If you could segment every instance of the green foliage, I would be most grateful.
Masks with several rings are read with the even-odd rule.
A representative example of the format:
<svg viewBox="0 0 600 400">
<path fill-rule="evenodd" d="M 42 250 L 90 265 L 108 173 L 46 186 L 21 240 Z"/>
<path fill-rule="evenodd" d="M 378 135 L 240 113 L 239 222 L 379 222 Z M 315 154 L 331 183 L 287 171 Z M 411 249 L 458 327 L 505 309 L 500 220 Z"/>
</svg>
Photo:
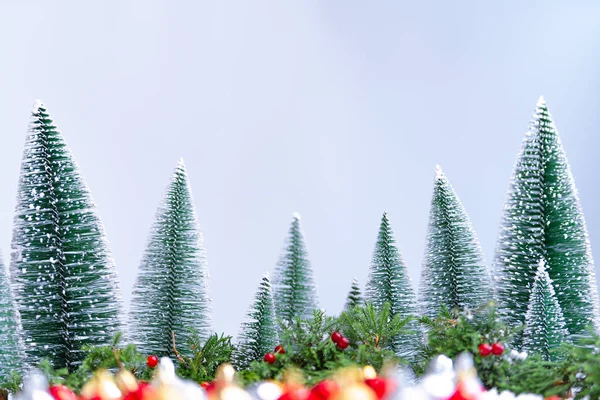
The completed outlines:
<svg viewBox="0 0 600 400">
<path fill-rule="evenodd" d="M 495 387 L 506 379 L 511 363 L 508 355 L 510 350 L 506 344 L 510 342 L 513 332 L 497 318 L 494 306 L 490 304 L 479 308 L 472 312 L 465 312 L 449 311 L 444 306 L 436 318 L 423 317 L 419 320 L 427 329 L 427 340 L 421 350 L 420 361 L 416 366 L 416 371 L 422 374 L 426 371 L 427 366 L 434 357 L 441 354 L 454 358 L 465 351 L 472 354 L 480 378 L 487 388 Z M 502 343 L 505 347 L 505 351 L 502 357 L 490 356 L 484 357 L 479 354 L 478 346 L 483 343 Z"/>
<path fill-rule="evenodd" d="M 386 302 L 389 306 L 389 318 L 397 316 L 404 319 L 417 316 L 418 311 L 416 297 L 409 274 L 402 256 L 398 250 L 388 216 L 384 213 L 382 217 L 373 255 L 366 291 L 366 301 L 373 304 L 375 310 L 381 310 Z M 410 333 L 395 337 L 390 337 L 387 346 L 400 357 L 413 360 L 414 356 L 415 343 L 421 342 L 422 338 L 417 326 L 416 320 L 409 320 Z"/>
<path fill-rule="evenodd" d="M 596 330 L 600 329 L 597 288 L 594 267 L 586 225 L 575 185 L 561 141 L 545 102 L 540 98 L 536 108 L 534 118 L 525 137 L 510 184 L 509 192 L 507 197 L 495 261 L 495 268 L 498 272 L 498 298 L 500 310 L 511 326 L 523 325 L 529 302 L 530 290 L 534 281 L 539 261 L 544 257 L 547 262 L 547 269 L 563 313 L 567 328 L 571 335 L 583 333 L 588 326 L 593 325 Z M 521 338 L 517 337 L 515 344 L 520 345 Z"/>
<path fill-rule="evenodd" d="M 75 370 L 85 357 L 84 345 L 101 346 L 110 343 L 111 337 L 121 329 L 121 314 L 120 293 L 113 261 L 108 246 L 103 226 L 96 212 L 95 204 L 63 138 L 42 103 L 35 103 L 22 161 L 12 242 L 11 272 L 12 286 L 21 320 L 27 365 L 34 365 L 47 356 L 54 365 Z"/>
<path fill-rule="evenodd" d="M 271 365 L 262 361 L 254 361 L 248 370 L 238 373 L 241 379 L 245 384 L 266 379 L 280 379 L 288 371 L 299 371 L 305 378 L 308 384 L 313 384 L 333 374 L 337 369 L 349 366 L 370 365 L 379 370 L 387 361 L 396 363 L 400 361 L 393 351 L 385 348 L 385 344 L 392 341 L 394 336 L 402 333 L 409 319 L 402 320 L 399 316 L 390 317 L 389 304 L 384 304 L 383 310 L 378 313 L 372 305 L 354 308 L 344 312 L 338 319 L 325 315 L 324 311 L 314 311 L 312 318 L 304 319 L 297 318 L 283 328 L 281 342 L 285 349 L 285 354 L 276 354 L 276 362 Z M 339 349 L 331 339 L 331 334 L 337 330 L 345 334 L 350 341 L 350 346 L 344 350 Z"/>
<path fill-rule="evenodd" d="M 431 318 L 435 318 L 443 305 L 448 309 L 456 308 L 460 310 L 467 308 L 474 309 L 493 299 L 493 291 L 491 283 L 491 276 L 487 268 L 483 252 L 465 209 L 449 181 L 439 166 L 437 166 L 431 205 L 430 218 L 424 264 L 422 269 L 420 297 L 421 310 L 423 314 Z"/>
<path fill-rule="evenodd" d="M 351 288 L 348 294 L 346 302 L 343 310 L 348 310 L 358 306 L 362 305 L 363 301 L 358 281 L 355 277 L 352 282 Z"/>
<path fill-rule="evenodd" d="M 265 353 L 272 352 L 278 341 L 278 339 L 270 281 L 267 273 L 262 279 L 255 297 L 255 300 L 247 316 L 249 321 L 243 323 L 241 333 L 236 347 L 233 353 L 233 364 L 238 369 L 244 369 L 249 367 L 251 362 L 262 359 Z"/>
<path fill-rule="evenodd" d="M 296 318 L 309 318 L 317 307 L 316 287 L 314 282 L 312 268 L 309 261 L 305 243 L 300 224 L 300 217 L 295 214 L 284 246 L 284 251 L 276 268 L 276 276 L 274 282 L 274 301 L 277 318 L 285 323 L 290 323 Z"/>
<path fill-rule="evenodd" d="M 172 332 L 185 343 L 191 327 L 204 339 L 208 338 L 210 327 L 210 301 L 207 288 L 208 274 L 201 234 L 198 228 L 189 179 L 181 160 L 174 173 L 163 202 L 159 208 L 141 264 L 138 277 L 133 292 L 131 318 L 133 340 L 141 352 L 158 356 L 172 356 Z M 190 355 L 186 348 L 181 351 Z"/>
<path fill-rule="evenodd" d="M 116 371 L 122 368 L 127 370 L 133 374 L 139 379 L 144 380 L 150 380 L 154 371 L 146 366 L 146 357 L 139 353 L 136 349 L 134 345 L 130 344 L 123 347 L 118 345 L 122 338 L 121 334 L 117 334 L 109 346 L 88 346 L 84 347 L 86 357 L 77 369 L 71 372 L 66 368 L 60 368 L 56 369 L 48 359 L 44 359 L 39 363 L 37 368 L 41 370 L 47 378 L 50 384 L 62 384 L 77 392 L 79 392 L 83 386 L 97 370 L 107 370 Z"/>
<path fill-rule="evenodd" d="M 180 354 L 175 348 L 175 353 L 179 362 L 177 370 L 177 374 L 183 378 L 192 380 L 199 383 L 213 380 L 217 369 L 220 364 L 230 362 L 233 349 L 231 342 L 231 336 L 213 334 L 204 341 L 198 333 L 192 330 L 187 337 L 187 346 L 190 350 L 190 356 Z"/>
</svg>

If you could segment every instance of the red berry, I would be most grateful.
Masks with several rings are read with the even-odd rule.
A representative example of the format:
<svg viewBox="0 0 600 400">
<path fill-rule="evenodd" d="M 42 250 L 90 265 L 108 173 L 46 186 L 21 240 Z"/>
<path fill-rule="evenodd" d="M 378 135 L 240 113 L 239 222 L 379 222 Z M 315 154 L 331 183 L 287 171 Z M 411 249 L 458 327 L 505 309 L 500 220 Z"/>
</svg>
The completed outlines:
<svg viewBox="0 0 600 400">
<path fill-rule="evenodd" d="M 54 385 L 49 388 L 49 392 L 54 399 L 57 400 L 77 400 L 77 397 L 73 391 L 72 391 L 67 387 L 63 385 Z"/>
<path fill-rule="evenodd" d="M 264 357 L 264 361 L 270 364 L 271 364 L 275 363 L 276 359 L 275 355 L 272 353 L 266 353 Z"/>
<path fill-rule="evenodd" d="M 154 355 L 151 355 L 147 357 L 147 366 L 151 368 L 155 368 L 158 365 L 159 361 L 158 357 Z"/>
<path fill-rule="evenodd" d="M 332 333 L 331 338 L 334 343 L 338 344 L 338 343 L 343 337 L 341 333 L 336 331 Z"/>
<path fill-rule="evenodd" d="M 337 343 L 337 347 L 343 350 L 347 348 L 349 346 L 350 342 L 348 338 L 344 337 L 342 337 Z"/>
<path fill-rule="evenodd" d="M 381 399 L 386 395 L 387 391 L 387 381 L 381 378 L 377 377 L 376 378 L 368 379 L 365 380 L 365 384 L 371 388 L 375 393 L 378 399 Z"/>
<path fill-rule="evenodd" d="M 491 353 L 497 356 L 503 354 L 504 350 L 504 348 L 502 344 L 500 343 L 494 343 L 491 348 Z"/>
<path fill-rule="evenodd" d="M 486 343 L 481 343 L 478 348 L 479 352 L 480 355 L 484 357 L 489 356 L 492 352 L 492 347 L 491 345 Z"/>
<path fill-rule="evenodd" d="M 285 350 L 283 346 L 282 345 L 278 345 L 277 347 L 276 345 L 274 352 L 277 354 L 285 354 Z"/>
</svg>

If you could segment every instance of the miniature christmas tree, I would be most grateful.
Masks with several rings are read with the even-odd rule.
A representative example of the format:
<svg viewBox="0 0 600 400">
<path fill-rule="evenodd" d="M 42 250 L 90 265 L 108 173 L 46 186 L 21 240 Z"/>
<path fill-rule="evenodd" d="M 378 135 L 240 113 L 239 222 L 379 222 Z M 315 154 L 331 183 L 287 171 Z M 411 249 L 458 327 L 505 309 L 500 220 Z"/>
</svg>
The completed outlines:
<svg viewBox="0 0 600 400">
<path fill-rule="evenodd" d="M 511 182 L 504 213 L 495 261 L 496 278 L 498 282 L 498 298 L 500 309 L 509 324 L 515 326 L 523 325 L 540 258 L 547 261 L 547 270 L 563 312 L 568 331 L 573 335 L 584 333 L 590 327 L 600 329 L 595 271 L 585 222 L 572 175 L 557 131 L 544 100 L 539 98 L 533 122 L 524 140 Z"/>
<path fill-rule="evenodd" d="M 0 255 L 0 386 L 3 385 L 13 372 L 21 370 L 22 366 L 22 344 L 19 337 L 20 330 L 13 297 L 10 288 L 8 274 Z"/>
<path fill-rule="evenodd" d="M 176 168 L 166 192 L 164 200 L 157 212 L 133 291 L 132 301 L 131 320 L 132 338 L 142 353 L 160 356 L 172 355 L 173 349 L 173 334 L 179 343 L 186 343 L 193 329 L 203 341 L 210 335 L 211 324 L 210 313 L 210 302 L 208 290 L 208 273 L 202 235 L 198 226 L 190 183 L 182 159 Z"/>
<path fill-rule="evenodd" d="M 73 368 L 80 363 L 84 355 L 83 345 L 106 345 L 121 328 L 121 311 L 120 296 L 115 269 L 104 230 L 87 187 L 62 136 L 42 104 L 36 101 L 26 142 L 18 188 L 18 194 L 12 244 L 11 275 L 16 304 L 21 319 L 26 360 L 31 366 L 46 357 L 57 367 Z"/>
<path fill-rule="evenodd" d="M 492 300 L 493 295 L 490 275 L 485 262 L 484 256 L 477 237 L 466 212 L 449 181 L 437 165 L 431 209 L 426 251 L 421 281 L 420 302 L 423 314 L 434 319 L 441 310 L 442 305 L 451 310 L 456 308 L 460 310 L 465 308 L 474 309 Z"/>
<path fill-rule="evenodd" d="M 285 323 L 290 323 L 295 318 L 310 318 L 317 307 L 317 300 L 316 289 L 301 227 L 299 215 L 295 215 L 284 246 L 284 251 L 276 268 L 276 277 L 274 287 L 275 310 L 278 319 Z"/>
<path fill-rule="evenodd" d="M 360 289 L 357 278 L 354 278 L 352 282 L 351 288 L 346 301 L 344 309 L 347 310 L 351 309 L 355 307 L 363 304 L 363 300 L 362 298 Z"/>
<path fill-rule="evenodd" d="M 550 278 L 546 269 L 546 264 L 543 259 L 539 264 L 534 280 L 527 311 L 525 318 L 525 329 L 523 335 L 523 349 L 530 354 L 538 353 L 545 360 L 551 360 L 557 356 L 552 351 L 558 349 L 568 336 L 561 308 L 556 298 L 555 292 Z"/>
<path fill-rule="evenodd" d="M 262 279 L 255 297 L 255 301 L 247 315 L 249 321 L 243 323 L 241 333 L 235 350 L 233 356 L 233 363 L 239 370 L 248 368 L 253 361 L 258 360 L 262 360 L 266 353 L 273 352 L 276 345 L 278 344 L 276 320 L 270 282 L 268 273 Z"/>
<path fill-rule="evenodd" d="M 399 316 L 402 320 L 408 317 L 416 317 L 418 313 L 416 297 L 405 263 L 396 245 L 393 232 L 387 214 L 383 213 L 370 270 L 369 279 L 367 283 L 365 301 L 374 305 L 376 311 L 380 311 L 385 303 L 389 303 L 391 317 Z M 401 335 L 392 341 L 391 349 L 400 357 L 411 359 L 417 344 L 421 339 L 416 319 L 408 323 L 407 328 L 411 333 Z"/>
</svg>

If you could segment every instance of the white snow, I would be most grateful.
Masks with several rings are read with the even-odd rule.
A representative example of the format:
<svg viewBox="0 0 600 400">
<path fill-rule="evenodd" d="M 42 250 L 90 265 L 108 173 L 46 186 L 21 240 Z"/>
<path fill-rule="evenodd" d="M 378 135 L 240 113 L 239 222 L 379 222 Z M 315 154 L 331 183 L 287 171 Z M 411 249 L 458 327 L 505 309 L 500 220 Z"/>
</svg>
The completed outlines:
<svg viewBox="0 0 600 400">
<path fill-rule="evenodd" d="M 537 107 L 541 107 L 545 105 L 546 105 L 546 103 L 544 98 L 541 94 L 540 97 L 539 97 L 536 105 Z"/>
<path fill-rule="evenodd" d="M 299 220 L 301 220 L 301 217 L 299 213 L 295 212 L 293 214 L 293 218 Z"/>
<path fill-rule="evenodd" d="M 37 99 L 36 99 L 33 106 L 32 113 L 37 113 L 39 108 L 44 106 L 41 100 Z"/>
<path fill-rule="evenodd" d="M 444 175 L 442 169 L 440 165 L 436 165 L 435 168 L 435 179 L 438 180 L 443 179 L 444 177 Z"/>
</svg>

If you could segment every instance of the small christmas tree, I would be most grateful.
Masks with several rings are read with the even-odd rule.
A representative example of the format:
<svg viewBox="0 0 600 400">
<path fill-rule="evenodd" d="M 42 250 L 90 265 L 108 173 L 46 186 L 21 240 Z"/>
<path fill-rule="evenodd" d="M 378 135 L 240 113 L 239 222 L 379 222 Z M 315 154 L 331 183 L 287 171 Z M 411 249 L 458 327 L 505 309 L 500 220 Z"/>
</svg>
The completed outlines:
<svg viewBox="0 0 600 400">
<path fill-rule="evenodd" d="M 19 330 L 20 330 L 13 297 L 10 288 L 8 274 L 0 254 L 0 386 L 6 383 L 12 372 L 20 371 L 22 367 L 22 344 L 19 337 Z"/>
<path fill-rule="evenodd" d="M 557 299 L 551 280 L 546 269 L 546 265 L 545 260 L 541 260 L 534 280 L 527 311 L 525 318 L 525 329 L 523 335 L 523 349 L 531 354 L 537 353 L 545 360 L 555 359 L 557 354 L 552 351 L 559 348 L 568 336 L 562 311 Z"/>
<path fill-rule="evenodd" d="M 374 305 L 376 311 L 380 311 L 385 303 L 389 303 L 391 317 L 399 316 L 402 320 L 408 317 L 416 317 L 418 313 L 416 297 L 406 266 L 396 244 L 390 222 L 386 213 L 384 213 L 381 220 L 380 226 L 370 269 L 369 279 L 367 283 L 365 301 Z M 401 335 L 391 341 L 391 348 L 398 356 L 410 359 L 414 356 L 415 344 L 420 342 L 421 338 L 416 320 L 412 320 L 407 326 L 410 333 Z"/>
<path fill-rule="evenodd" d="M 179 343 L 187 342 L 193 329 L 203 341 L 210 335 L 210 302 L 208 290 L 208 273 L 202 235 L 198 227 L 190 183 L 182 159 L 176 168 L 167 190 L 165 198 L 158 210 L 147 247 L 142 260 L 137 280 L 133 289 L 131 317 L 132 337 L 139 349 L 146 354 L 169 355 L 173 353 L 173 333 Z"/>
<path fill-rule="evenodd" d="M 22 161 L 12 242 L 11 277 L 17 308 L 21 319 L 26 360 L 29 365 L 34 365 L 44 358 L 48 358 L 56 368 L 67 367 L 72 370 L 81 362 L 85 354 L 84 346 L 107 345 L 122 327 L 120 294 L 114 264 L 103 227 L 96 212 L 96 206 L 73 158 L 61 134 L 54 124 L 46 109 L 39 101 L 34 107 Z"/>
<path fill-rule="evenodd" d="M 277 343 L 277 328 L 270 281 L 268 272 L 262 279 L 256 294 L 254 303 L 247 315 L 249 321 L 243 323 L 241 331 L 236 348 L 233 355 L 233 363 L 239 369 L 247 369 L 254 360 L 262 360 L 265 354 L 273 351 Z"/>
<path fill-rule="evenodd" d="M 360 289 L 357 278 L 354 278 L 352 282 L 351 288 L 346 301 L 344 309 L 347 310 L 354 308 L 354 307 L 362 305 L 363 301 Z"/>
<path fill-rule="evenodd" d="M 594 265 L 586 225 L 571 172 L 556 128 L 544 100 L 539 98 L 533 121 L 525 137 L 511 181 L 502 223 L 495 260 L 495 268 L 498 284 L 498 300 L 501 311 L 509 325 L 518 326 L 523 325 L 529 302 L 530 293 L 538 268 L 539 260 L 543 258 L 547 261 L 547 270 L 563 313 L 570 335 L 584 334 L 589 327 L 600 329 L 597 286 Z M 515 345 L 519 342 L 518 336 Z"/>
<path fill-rule="evenodd" d="M 420 302 L 424 314 L 431 318 L 437 317 L 443 305 L 450 309 L 476 308 L 492 300 L 493 295 L 490 275 L 485 262 L 484 256 L 475 232 L 464 208 L 447 178 L 437 165 L 431 209 L 426 251 L 421 281 Z"/>
<path fill-rule="evenodd" d="M 290 323 L 295 318 L 310 318 L 317 307 L 317 298 L 312 269 L 308 257 L 305 243 L 300 224 L 300 216 L 295 214 L 284 247 L 284 251 L 276 268 L 276 277 L 274 287 L 274 295 L 276 315 L 283 323 Z"/>
</svg>

